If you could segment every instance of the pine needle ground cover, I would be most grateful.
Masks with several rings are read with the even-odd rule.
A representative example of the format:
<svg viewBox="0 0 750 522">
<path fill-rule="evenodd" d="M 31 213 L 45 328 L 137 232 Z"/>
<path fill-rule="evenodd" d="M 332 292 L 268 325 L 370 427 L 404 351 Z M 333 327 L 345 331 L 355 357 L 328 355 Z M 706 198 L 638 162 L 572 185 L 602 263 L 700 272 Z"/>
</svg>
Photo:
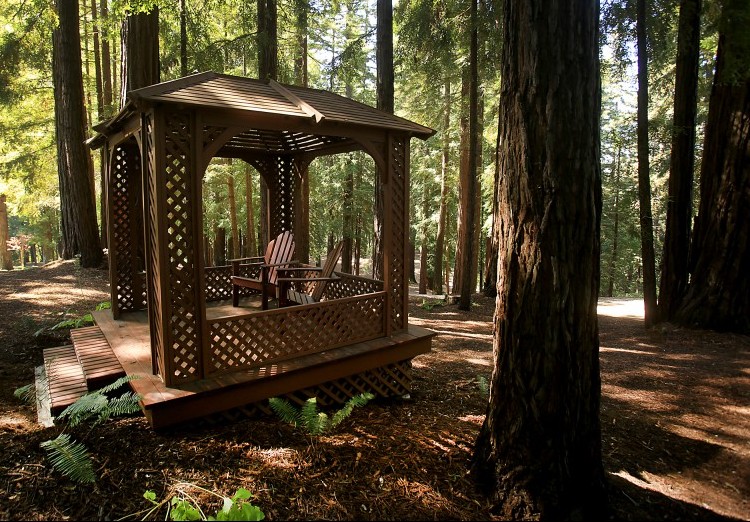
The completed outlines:
<svg viewBox="0 0 750 522">
<path fill-rule="evenodd" d="M 63 344 L 65 334 L 58 331 L 34 338 L 33 333 L 65 318 L 83 315 L 107 298 L 106 271 L 77 269 L 73 263 L 63 263 L 50 268 L 0 273 L 0 374 L 3 384 L 0 396 L 0 520 L 115 519 L 152 507 L 142 494 L 149 489 L 161 500 L 179 483 L 188 482 L 229 497 L 243 487 L 268 520 L 300 519 L 365 520 L 491 520 L 489 505 L 466 475 L 467 463 L 483 418 L 486 393 L 479 382 L 490 377 L 493 299 L 478 298 L 471 312 L 461 312 L 453 305 L 424 308 L 415 299 L 410 310 L 411 322 L 438 331 L 433 353 L 414 359 L 415 384 L 411 399 L 385 402 L 375 400 L 357 408 L 331 433 L 312 437 L 275 416 L 185 431 L 155 434 L 142 417 L 110 419 L 94 427 L 83 425 L 66 430 L 74 440 L 85 440 L 98 481 L 84 488 L 54 471 L 40 442 L 56 438 L 61 428 L 44 429 L 35 424 L 36 412 L 12 396 L 15 389 L 33 380 L 33 367 L 41 363 L 41 348 Z M 611 306 L 600 307 L 602 383 L 602 443 L 614 518 L 621 520 L 748 520 L 750 492 L 750 422 L 746 410 L 750 387 L 745 371 L 750 365 L 750 338 L 743 336 L 667 328 L 646 332 L 632 306 L 619 312 Z M 194 493 L 205 512 L 216 513 L 222 504 L 214 495 Z"/>
</svg>

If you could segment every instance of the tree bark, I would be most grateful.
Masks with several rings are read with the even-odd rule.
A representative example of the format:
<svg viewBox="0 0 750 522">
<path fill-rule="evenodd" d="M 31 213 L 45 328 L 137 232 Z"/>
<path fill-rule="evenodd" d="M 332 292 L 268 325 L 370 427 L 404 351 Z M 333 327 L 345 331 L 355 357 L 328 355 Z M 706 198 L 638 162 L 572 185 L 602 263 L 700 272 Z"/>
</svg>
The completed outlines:
<svg viewBox="0 0 750 522">
<path fill-rule="evenodd" d="M 377 108 L 390 113 L 394 113 L 394 82 L 392 0 L 377 0 L 376 13 L 377 20 L 376 37 L 376 80 Z M 377 173 L 375 183 L 374 228 L 374 238 L 372 262 L 373 272 L 373 277 L 382 281 L 384 277 L 383 270 L 383 210 L 382 206 L 383 192 L 381 174 Z"/>
<path fill-rule="evenodd" d="M 342 233 L 343 245 L 341 260 L 341 271 L 345 273 L 353 273 L 353 250 L 354 228 L 354 166 L 352 165 L 351 158 L 346 158 L 345 168 L 344 191 L 342 199 L 343 206 L 342 221 L 343 229 Z"/>
<path fill-rule="evenodd" d="M 500 107 L 498 109 L 498 133 L 496 138 L 495 153 L 494 161 L 495 165 L 493 189 L 492 214 L 492 223 L 490 239 L 487 246 L 489 251 L 486 253 L 485 277 L 483 290 L 484 296 L 493 298 L 497 296 L 497 286 L 498 276 L 497 272 L 499 235 L 499 223 L 496 218 L 497 214 L 498 204 L 497 190 L 500 182 L 500 178 L 501 174 L 500 170 L 499 153 L 501 144 L 500 139 L 500 134 L 502 118 L 502 111 Z"/>
<path fill-rule="evenodd" d="M 418 290 L 420 294 L 426 294 L 428 285 L 428 252 L 427 245 L 428 223 L 428 219 L 430 196 L 428 188 L 428 180 L 425 180 L 422 202 L 422 222 L 420 230 L 420 273 Z"/>
<path fill-rule="evenodd" d="M 5 194 L 0 194 L 0 268 L 7 270 L 13 270 L 13 264 L 11 252 L 8 249 L 7 241 L 10 239 L 9 231 L 7 207 Z"/>
<path fill-rule="evenodd" d="M 245 166 L 245 188 L 246 224 L 246 249 L 244 255 L 248 257 L 258 256 L 259 254 L 256 239 L 257 235 L 255 230 L 254 217 L 252 175 L 251 171 L 252 167 L 247 163 Z"/>
<path fill-rule="evenodd" d="M 259 79 L 278 79 L 278 38 L 277 7 L 276 0 L 257 0 L 258 32 L 258 53 L 259 75 Z"/>
<path fill-rule="evenodd" d="M 675 85 L 674 111 L 667 206 L 666 228 L 663 249 L 660 288 L 658 299 L 659 317 L 663 322 L 672 320 L 687 287 L 689 275 L 687 262 L 689 253 L 690 233 L 692 221 L 692 191 L 695 162 L 695 134 L 699 61 L 701 0 L 681 0 L 680 7 Z"/>
<path fill-rule="evenodd" d="M 224 228 L 217 225 L 214 229 L 214 258 L 215 266 L 226 266 L 226 231 Z"/>
<path fill-rule="evenodd" d="M 234 258 L 240 257 L 239 252 L 240 243 L 239 240 L 239 232 L 236 207 L 236 202 L 234 178 L 231 172 L 227 177 L 227 183 L 231 231 L 232 247 L 230 250 L 230 255 Z"/>
<path fill-rule="evenodd" d="M 605 484 L 601 456 L 599 343 L 596 311 L 599 279 L 601 192 L 599 145 L 600 98 L 597 3 L 568 0 L 531 0 L 503 3 L 502 89 L 501 178 L 498 186 L 500 242 L 499 282 L 493 348 L 495 359 L 486 418 L 480 432 L 474 456 L 474 469 L 493 489 L 497 515 L 504 519 L 536 519 L 541 520 L 602 519 Z"/>
<path fill-rule="evenodd" d="M 450 158 L 450 133 L 451 95 L 451 85 L 450 78 L 446 75 L 444 87 L 443 120 L 443 127 L 442 131 L 443 135 L 441 170 L 441 192 L 438 225 L 435 247 L 434 275 L 433 290 L 435 294 L 442 294 L 443 290 L 443 266 L 445 246 L 445 237 L 447 221 L 447 206 L 448 192 L 449 188 L 447 183 L 448 169 Z"/>
<path fill-rule="evenodd" d="M 452 293 L 455 299 L 459 299 L 462 292 L 464 269 L 468 264 L 466 258 L 466 245 L 472 236 L 468 235 L 468 219 L 470 203 L 468 197 L 471 141 L 470 136 L 470 115 L 471 91 L 470 68 L 465 67 L 462 73 L 461 96 L 461 110 L 459 122 L 460 133 L 459 144 L 459 175 L 457 221 L 456 245 L 454 261 L 453 286 Z"/>
<path fill-rule="evenodd" d="M 716 69 L 710 100 L 701 170 L 700 203 L 691 248 L 689 288 L 675 317 L 678 323 L 714 329 L 750 333 L 750 218 L 750 106 L 750 40 L 747 36 L 747 27 L 750 22 L 750 4 L 742 0 L 729 0 L 723 4 L 720 25 Z"/>
<path fill-rule="evenodd" d="M 180 24 L 180 64 L 181 74 L 183 77 L 188 75 L 187 39 L 187 17 L 186 0 L 180 0 L 179 4 Z"/>
<path fill-rule="evenodd" d="M 90 157 L 84 143 L 87 136 L 84 103 L 78 4 L 77 0 L 57 0 L 55 6 L 60 24 L 53 30 L 53 76 L 58 173 L 60 189 L 62 240 L 64 258 L 69 259 L 77 252 L 81 254 L 81 266 L 86 267 L 95 267 L 101 264 L 103 253 L 101 248 L 96 216 L 96 207 L 92 196 L 94 190 L 91 182 L 93 175 Z"/>
<path fill-rule="evenodd" d="M 124 106 L 127 93 L 132 90 L 159 83 L 160 79 L 159 44 L 159 27 L 158 8 L 154 7 L 150 12 L 144 13 L 129 14 L 123 23 L 122 30 L 121 69 L 121 86 L 120 107 Z"/>
<path fill-rule="evenodd" d="M 637 0 L 637 29 L 638 75 L 637 128 L 639 213 L 640 217 L 641 248 L 643 271 L 644 319 L 646 327 L 652 326 L 657 318 L 657 307 L 654 242 L 653 237 L 653 219 L 652 215 L 649 158 L 648 117 L 648 66 L 646 20 L 646 0 Z"/>
<path fill-rule="evenodd" d="M 620 188 L 621 168 L 622 146 L 621 142 L 618 142 L 618 146 L 614 171 L 614 212 L 613 239 L 612 247 L 609 264 L 608 275 L 608 284 L 606 296 L 611 298 L 614 294 L 615 264 L 618 254 L 619 220 L 619 204 Z"/>
<path fill-rule="evenodd" d="M 103 116 L 107 117 L 111 115 L 113 102 L 112 97 L 113 90 L 112 81 L 111 55 L 110 51 L 109 32 L 105 28 L 108 22 L 108 11 L 107 0 L 100 0 L 100 17 L 101 47 L 102 54 L 101 58 L 102 72 L 102 94 Z"/>
</svg>

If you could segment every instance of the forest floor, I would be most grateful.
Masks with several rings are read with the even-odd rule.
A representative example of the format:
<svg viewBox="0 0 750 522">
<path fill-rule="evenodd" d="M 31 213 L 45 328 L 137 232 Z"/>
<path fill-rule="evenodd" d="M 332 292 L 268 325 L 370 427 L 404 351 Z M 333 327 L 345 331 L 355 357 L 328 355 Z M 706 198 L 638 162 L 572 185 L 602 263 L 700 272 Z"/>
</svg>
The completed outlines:
<svg viewBox="0 0 750 522">
<path fill-rule="evenodd" d="M 268 519 L 481 520 L 492 519 L 489 502 L 475 489 L 466 469 L 485 411 L 486 394 L 479 385 L 480 376 L 489 379 L 492 365 L 492 320 L 494 300 L 477 296 L 471 312 L 413 297 L 410 321 L 438 332 L 432 352 L 414 359 L 414 388 L 410 399 L 374 402 L 358 409 L 330 435 L 312 437 L 272 417 L 155 434 L 142 416 L 111 420 L 97 426 L 66 429 L 90 449 L 99 479 L 93 486 L 78 486 L 51 469 L 39 444 L 60 434 L 61 427 L 44 428 L 36 423 L 36 410 L 14 399 L 13 390 L 34 380 L 34 367 L 42 363 L 42 348 L 63 344 L 68 332 L 47 330 L 35 338 L 34 333 L 65 318 L 78 317 L 109 298 L 105 270 L 80 269 L 73 261 L 0 274 L 0 519 L 50 520 L 55 519 L 120 519 L 150 507 L 142 493 L 151 488 L 161 500 L 187 482 L 230 497 L 240 486 L 250 490 Z M 602 381 L 602 448 L 613 520 L 750 520 L 750 337 L 665 326 L 647 331 L 642 327 L 641 301 L 602 300 L 599 307 Z M 221 504 L 205 492 L 185 485 L 210 514 Z"/>
</svg>

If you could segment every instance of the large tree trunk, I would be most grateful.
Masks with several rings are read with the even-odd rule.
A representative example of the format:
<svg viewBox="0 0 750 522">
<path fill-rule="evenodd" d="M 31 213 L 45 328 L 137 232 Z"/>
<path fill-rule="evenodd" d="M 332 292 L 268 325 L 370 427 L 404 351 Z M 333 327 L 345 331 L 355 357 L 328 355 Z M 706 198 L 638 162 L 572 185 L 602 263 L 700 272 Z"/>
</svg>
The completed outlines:
<svg viewBox="0 0 750 522">
<path fill-rule="evenodd" d="M 309 163 L 305 161 L 299 164 L 299 185 L 297 202 L 295 208 L 295 258 L 302 263 L 309 263 L 309 245 L 310 241 L 309 218 L 309 200 L 310 196 L 309 177 Z M 298 86 L 308 87 L 308 14 L 309 4 L 308 0 L 295 0 L 295 8 L 297 48 L 297 54 L 295 58 L 295 81 Z"/>
<path fill-rule="evenodd" d="M 343 228 L 342 234 L 343 246 L 341 260 L 341 271 L 345 273 L 353 273 L 353 249 L 354 227 L 354 167 L 349 157 L 345 164 L 343 206 L 342 222 Z"/>
<path fill-rule="evenodd" d="M 599 343 L 596 311 L 599 279 L 601 188 L 599 160 L 599 127 L 600 95 L 598 45 L 598 4 L 568 0 L 531 0 L 504 3 L 501 104 L 503 108 L 500 158 L 502 175 L 498 189 L 500 234 L 500 264 L 494 342 L 495 362 L 486 417 L 477 442 L 473 468 L 493 487 L 497 513 L 501 518 L 551 520 L 584 519 L 601 520 L 604 497 L 604 475 L 601 457 Z"/>
<path fill-rule="evenodd" d="M 686 295 L 676 314 L 676 320 L 683 324 L 716 329 L 750 333 L 750 218 L 750 106 L 750 40 L 747 36 L 747 28 L 750 23 L 750 5 L 744 0 L 728 0 L 723 7 L 715 76 L 710 101 L 701 171 L 700 197 L 699 210 L 691 246 L 690 281 Z"/>
<path fill-rule="evenodd" d="M 7 270 L 13 270 L 13 264 L 11 252 L 8 250 L 7 241 L 10 239 L 9 230 L 7 208 L 5 194 L 0 194 L 0 268 Z"/>
<path fill-rule="evenodd" d="M 377 0 L 376 13 L 377 20 L 376 37 L 376 78 L 377 108 L 390 113 L 394 113 L 394 80 L 392 4 L 392 0 Z M 384 279 L 383 268 L 383 214 L 384 210 L 381 206 L 383 190 L 381 177 L 378 173 L 375 182 L 374 231 L 374 239 L 372 260 L 373 278 L 380 280 Z"/>
<path fill-rule="evenodd" d="M 76 251 L 81 253 L 81 265 L 85 267 L 99 266 L 103 255 L 98 231 L 92 183 L 93 172 L 89 154 L 84 144 L 86 137 L 86 116 L 83 104 L 84 99 L 78 9 L 78 0 L 57 0 L 56 7 L 59 23 L 53 31 L 53 79 L 55 103 L 55 120 L 61 211 L 61 224 L 63 231 L 63 253 L 65 258 L 70 259 Z"/>
<path fill-rule="evenodd" d="M 663 248 L 662 267 L 658 303 L 660 320 L 671 321 L 688 285 L 688 261 L 692 212 L 692 190 L 695 159 L 695 133 L 699 60 L 701 0 L 682 0 L 680 7 L 673 124 L 667 206 L 666 229 Z"/>
<path fill-rule="evenodd" d="M 430 196 L 428 188 L 429 184 L 429 180 L 425 179 L 422 202 L 422 221 L 420 229 L 420 273 L 418 290 L 420 294 L 426 294 L 428 285 L 428 254 L 427 245 L 428 219 Z"/>
<path fill-rule="evenodd" d="M 112 72 L 109 33 L 106 29 L 108 22 L 108 8 L 107 4 L 108 0 L 100 0 L 100 17 L 102 61 L 102 99 L 104 115 L 106 117 L 110 116 L 112 112 L 113 97 Z"/>
<path fill-rule="evenodd" d="M 652 326 L 656 320 L 657 312 L 656 282 L 655 275 L 655 259 L 653 233 L 653 219 L 651 207 L 651 197 L 649 155 L 648 122 L 648 67 L 646 21 L 646 0 L 637 0 L 637 25 L 638 73 L 637 129 L 638 153 L 638 184 L 642 263 L 643 269 L 644 320 L 647 327 Z"/>
<path fill-rule="evenodd" d="M 179 3 L 180 25 L 180 66 L 181 74 L 183 77 L 188 75 L 187 41 L 187 17 L 186 0 L 180 0 Z"/>
<path fill-rule="evenodd" d="M 609 263 L 608 274 L 608 283 L 606 296 L 611 298 L 614 294 L 615 264 L 617 259 L 618 253 L 619 223 L 619 207 L 620 187 L 621 171 L 622 143 L 618 141 L 618 145 L 614 170 L 614 209 L 613 207 L 614 217 L 612 247 Z"/>
<path fill-rule="evenodd" d="M 154 7 L 150 12 L 146 13 L 129 14 L 123 23 L 122 30 L 121 67 L 121 87 L 120 106 L 124 107 L 126 96 L 129 91 L 154 84 L 160 82 L 159 41 L 159 21 L 158 8 Z"/>
<path fill-rule="evenodd" d="M 457 221 L 456 244 L 454 263 L 453 285 L 452 292 L 454 299 L 460 299 L 463 283 L 464 268 L 468 266 L 465 253 L 467 242 L 471 242 L 468 234 L 468 223 L 469 209 L 474 207 L 470 203 L 468 192 L 469 188 L 470 154 L 471 147 L 470 142 L 470 117 L 471 89 L 470 70 L 466 67 L 462 72 L 461 97 L 461 109 L 459 123 L 460 132 L 459 145 L 459 175 Z"/>
<path fill-rule="evenodd" d="M 443 266 L 445 245 L 445 237 L 447 221 L 447 206 L 448 192 L 449 188 L 447 183 L 448 167 L 450 159 L 450 137 L 451 89 L 450 79 L 447 75 L 445 79 L 444 90 L 443 121 L 443 136 L 441 170 L 441 192 L 438 225 L 435 247 L 434 275 L 433 290 L 435 294 L 442 294 L 443 290 Z"/>
<path fill-rule="evenodd" d="M 95 79 L 97 103 L 97 117 L 100 122 L 105 119 L 105 113 L 102 72 L 102 55 L 100 51 L 101 24 L 98 21 L 98 11 L 96 0 L 91 0 L 91 8 L 93 28 L 93 39 L 95 70 Z M 100 243 L 102 248 L 107 248 L 107 212 L 104 200 L 106 193 L 106 165 L 105 148 L 102 148 L 100 155 L 100 189 L 101 193 L 100 218 L 101 227 L 100 232 Z"/>
<path fill-rule="evenodd" d="M 237 216 L 236 205 L 235 186 L 233 174 L 230 173 L 227 177 L 227 182 L 229 210 L 230 215 L 231 235 L 232 242 L 231 245 L 230 254 L 232 258 L 236 258 L 240 257 L 239 252 L 240 245 L 239 236 L 239 232 Z"/>
<path fill-rule="evenodd" d="M 258 32 L 258 53 L 259 75 L 259 79 L 278 79 L 278 36 L 277 9 L 276 0 L 257 0 Z"/>
</svg>

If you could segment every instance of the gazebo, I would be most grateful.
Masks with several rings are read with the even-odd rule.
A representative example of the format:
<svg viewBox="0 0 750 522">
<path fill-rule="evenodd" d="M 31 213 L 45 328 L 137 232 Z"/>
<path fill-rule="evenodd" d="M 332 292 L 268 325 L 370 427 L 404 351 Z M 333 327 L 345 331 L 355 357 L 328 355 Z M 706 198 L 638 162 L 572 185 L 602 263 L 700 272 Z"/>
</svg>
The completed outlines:
<svg viewBox="0 0 750 522">
<path fill-rule="evenodd" d="M 96 322 L 125 372 L 140 375 L 130 384 L 142 397 L 142 406 L 153 427 L 161 427 L 210 414 L 240 408 L 247 413 L 261 407 L 264 399 L 282 394 L 300 401 L 315 395 L 323 403 L 341 402 L 364 390 L 389 397 L 410 392 L 412 357 L 430 350 L 432 333 L 408 324 L 409 138 L 428 138 L 434 130 L 329 92 L 207 72 L 131 91 L 123 109 L 111 119 L 94 127 L 98 134 L 88 142 L 92 148 L 104 148 L 107 182 L 108 244 L 112 309 L 95 313 Z M 320 303 L 261 311 L 213 306 L 231 298 L 231 267 L 205 267 L 203 233 L 202 179 L 212 157 L 236 158 L 251 164 L 266 181 L 268 205 L 261 211 L 271 238 L 285 230 L 301 233 L 298 209 L 302 203 L 301 180 L 316 157 L 361 149 L 374 159 L 381 189 L 377 206 L 383 209 L 383 281 L 337 272 Z"/>
</svg>

